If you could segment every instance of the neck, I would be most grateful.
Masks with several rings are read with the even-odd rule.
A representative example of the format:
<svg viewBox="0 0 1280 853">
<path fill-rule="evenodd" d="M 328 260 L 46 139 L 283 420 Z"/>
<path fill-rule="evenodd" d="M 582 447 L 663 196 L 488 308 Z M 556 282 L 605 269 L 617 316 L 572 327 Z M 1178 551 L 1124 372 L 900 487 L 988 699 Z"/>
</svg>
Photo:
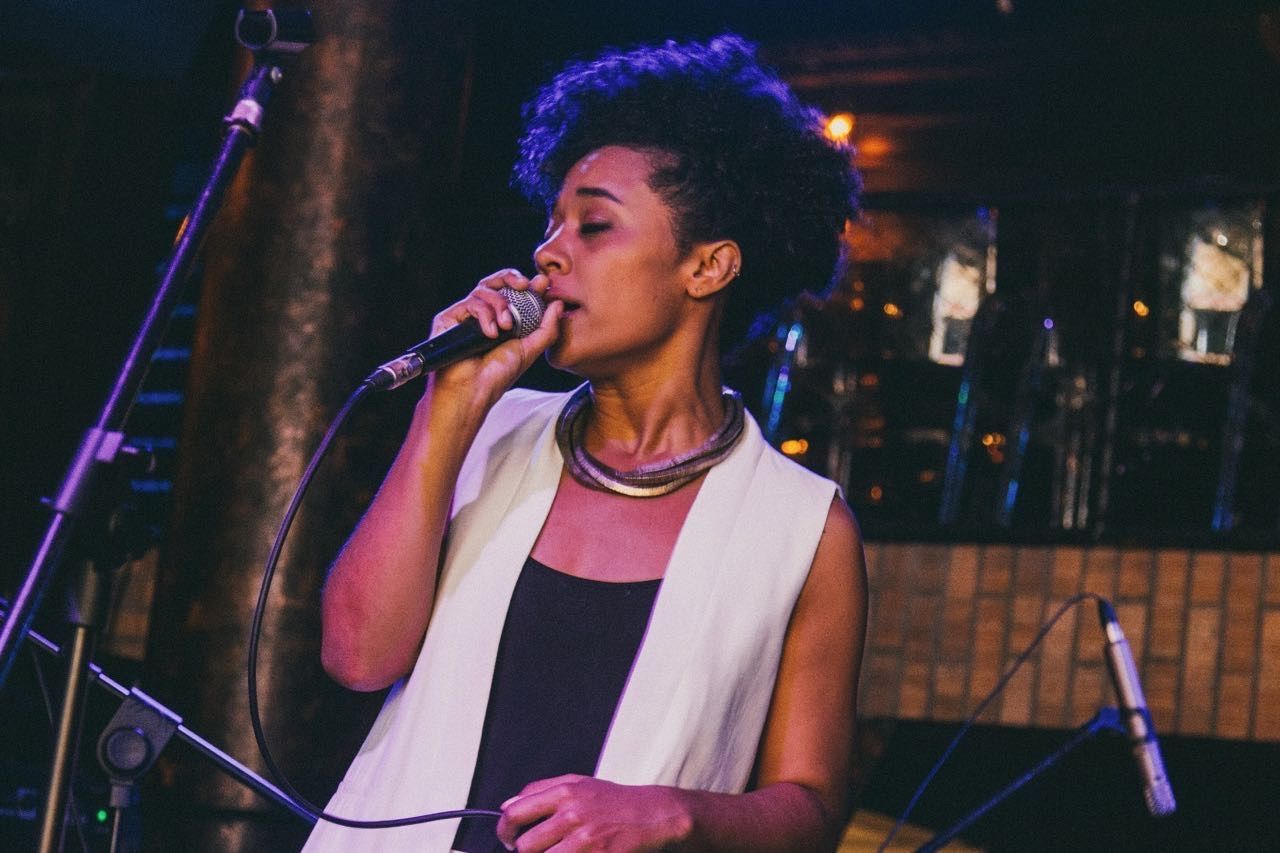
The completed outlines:
<svg viewBox="0 0 1280 853">
<path fill-rule="evenodd" d="M 719 369 L 714 361 L 708 361 L 701 370 L 680 372 L 652 371 L 646 376 L 626 376 L 591 381 L 592 405 L 588 418 L 585 439 L 586 449 L 603 462 L 619 469 L 628 470 L 678 455 L 701 445 L 721 426 L 725 416 Z"/>
<path fill-rule="evenodd" d="M 587 414 L 584 448 L 600 461 L 620 470 L 630 470 L 677 456 L 700 446 L 722 425 L 725 415 L 721 378 L 718 328 L 721 308 L 717 301 L 700 302 L 688 321 L 672 331 L 659 348 L 626 368 L 589 377 L 593 406 Z"/>
</svg>

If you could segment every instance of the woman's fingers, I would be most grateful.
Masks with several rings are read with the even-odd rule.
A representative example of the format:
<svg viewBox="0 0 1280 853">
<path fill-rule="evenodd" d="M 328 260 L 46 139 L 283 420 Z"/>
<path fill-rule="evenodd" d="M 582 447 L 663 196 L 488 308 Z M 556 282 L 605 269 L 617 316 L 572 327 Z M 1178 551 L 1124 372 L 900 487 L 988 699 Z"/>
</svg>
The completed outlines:
<svg viewBox="0 0 1280 853">
<path fill-rule="evenodd" d="M 507 301 L 499 291 L 506 287 L 518 290 L 530 289 L 530 280 L 517 270 L 507 269 L 492 274 L 480 280 L 475 288 L 463 299 L 455 303 L 435 316 L 432 326 L 432 334 L 436 335 L 464 321 L 469 317 L 474 317 L 483 334 L 491 338 L 497 338 L 503 331 L 512 329 L 514 321 Z"/>
<path fill-rule="evenodd" d="M 555 819 L 545 820 L 553 815 L 562 801 L 569 786 L 583 778 L 573 774 L 531 782 L 516 796 L 503 803 L 501 816 L 496 827 L 496 833 L 500 842 L 509 849 L 516 849 L 518 838 L 520 850 L 542 850 L 560 838 L 563 833 Z"/>
<path fill-rule="evenodd" d="M 526 354 L 525 365 L 526 369 L 540 355 L 556 341 L 559 335 L 559 321 L 563 313 L 564 308 L 563 303 L 553 302 L 545 306 L 541 322 L 537 328 L 521 340 Z"/>
<path fill-rule="evenodd" d="M 460 390 L 474 398 L 488 400 L 490 404 L 511 386 L 558 337 L 563 305 L 553 302 L 544 308 L 540 324 L 528 335 L 496 344 L 485 353 L 439 371 L 432 387 Z M 504 270 L 486 277 L 463 299 L 436 315 L 431 326 L 433 338 L 471 317 L 486 337 L 494 339 L 513 329 L 517 323 L 510 304 L 499 290 L 506 288 L 544 294 L 549 286 L 546 276 L 540 275 L 530 279 L 515 270 Z"/>
<path fill-rule="evenodd" d="M 508 268 L 489 275 L 480 280 L 477 286 L 499 291 L 503 287 L 511 287 L 515 289 L 522 290 L 528 287 L 530 280 L 519 271 L 514 269 Z"/>
<path fill-rule="evenodd" d="M 575 828 L 571 822 L 558 815 L 553 815 L 531 826 L 508 845 L 510 849 L 520 851 L 520 853 L 541 853 L 552 849 L 563 842 Z M 556 849 L 566 849 L 562 846 Z"/>
<path fill-rule="evenodd" d="M 485 315 L 488 323 L 482 320 L 482 327 L 488 337 L 495 337 L 499 334 L 499 330 L 510 330 L 514 324 L 514 319 L 511 313 L 508 302 L 499 291 L 485 288 L 478 288 L 473 293 L 471 298 L 476 300 L 487 309 Z"/>
<path fill-rule="evenodd" d="M 540 297 L 544 299 L 550 286 L 550 281 L 548 275 L 541 273 L 537 273 L 533 278 L 528 280 L 529 289 L 533 290 Z"/>
</svg>

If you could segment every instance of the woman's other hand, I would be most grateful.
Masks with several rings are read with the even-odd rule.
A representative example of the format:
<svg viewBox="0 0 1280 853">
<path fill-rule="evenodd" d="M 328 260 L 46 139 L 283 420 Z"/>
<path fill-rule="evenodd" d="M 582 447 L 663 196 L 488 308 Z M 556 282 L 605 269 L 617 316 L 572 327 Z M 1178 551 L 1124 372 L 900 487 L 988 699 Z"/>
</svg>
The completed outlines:
<svg viewBox="0 0 1280 853">
<path fill-rule="evenodd" d="M 532 782 L 502 806 L 502 816 L 497 825 L 497 837 L 508 849 L 522 851 L 606 851 L 610 853 L 634 853 L 660 850 L 684 840 L 691 827 L 691 819 L 676 789 L 658 786 L 625 786 L 579 775 L 568 775 Z"/>
</svg>

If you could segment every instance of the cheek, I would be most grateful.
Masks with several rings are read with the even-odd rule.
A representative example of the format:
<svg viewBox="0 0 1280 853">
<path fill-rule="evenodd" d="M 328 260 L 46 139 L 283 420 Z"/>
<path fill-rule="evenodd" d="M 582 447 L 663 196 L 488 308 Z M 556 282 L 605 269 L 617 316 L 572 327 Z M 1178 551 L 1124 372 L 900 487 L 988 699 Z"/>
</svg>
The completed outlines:
<svg viewBox="0 0 1280 853">
<path fill-rule="evenodd" d="M 680 279 L 681 270 L 672 252 L 663 247 L 650 245 L 646 251 L 637 254 L 620 274 L 620 280 L 627 283 L 628 297 L 650 305 L 654 308 L 669 307 L 681 303 L 683 295 L 683 286 Z"/>
<path fill-rule="evenodd" d="M 585 347 L 593 350 L 620 352 L 646 346 L 669 336 L 678 323 L 685 306 L 684 293 L 674 255 L 674 247 L 650 235 L 642 237 L 632 234 L 615 242 L 597 244 L 594 251 L 583 252 L 575 258 L 574 274 L 584 298 L 585 308 L 568 316 L 562 326 L 562 343 L 556 347 L 567 357 Z"/>
<path fill-rule="evenodd" d="M 591 300 L 588 307 L 572 313 L 562 321 L 560 338 L 547 356 L 554 367 L 569 368 L 579 365 L 584 367 L 600 358 L 650 353 L 669 339 L 679 324 L 683 303 L 670 282 L 643 281 L 633 279 L 609 288 Z"/>
<path fill-rule="evenodd" d="M 604 299 L 608 325 L 620 336 L 646 338 L 661 334 L 669 334 L 677 323 L 684 306 L 683 293 L 677 284 L 670 279 L 636 276 L 625 280 L 618 280 L 617 284 Z"/>
</svg>

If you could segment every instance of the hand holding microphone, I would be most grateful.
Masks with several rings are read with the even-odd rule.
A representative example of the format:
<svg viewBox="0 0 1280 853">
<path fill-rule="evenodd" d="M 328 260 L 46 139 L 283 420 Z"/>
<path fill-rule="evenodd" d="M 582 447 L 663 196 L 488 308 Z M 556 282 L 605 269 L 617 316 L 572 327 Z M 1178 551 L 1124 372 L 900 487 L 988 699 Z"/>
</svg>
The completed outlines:
<svg viewBox="0 0 1280 853">
<path fill-rule="evenodd" d="M 538 276 L 531 280 L 514 270 L 506 270 L 483 279 L 470 295 L 437 315 L 432 336 L 408 349 L 400 356 L 379 366 L 363 382 L 375 390 L 392 390 L 425 373 L 430 373 L 494 348 L 509 340 L 528 339 L 529 346 L 519 366 L 519 372 L 528 367 L 534 357 L 554 341 L 561 309 L 556 302 L 547 307 L 543 299 L 546 288 L 546 277 Z M 439 328 L 452 320 L 453 325 Z"/>
</svg>

